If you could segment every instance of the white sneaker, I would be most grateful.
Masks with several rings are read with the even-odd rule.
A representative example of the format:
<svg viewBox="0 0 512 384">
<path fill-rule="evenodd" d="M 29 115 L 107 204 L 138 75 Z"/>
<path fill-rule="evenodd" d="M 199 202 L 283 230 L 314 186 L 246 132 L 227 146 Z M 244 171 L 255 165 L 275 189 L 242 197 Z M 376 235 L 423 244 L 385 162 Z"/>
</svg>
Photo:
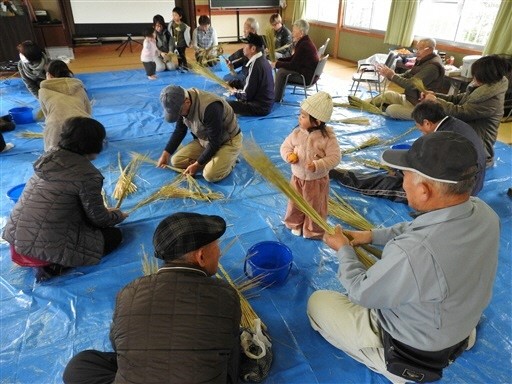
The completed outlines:
<svg viewBox="0 0 512 384">
<path fill-rule="evenodd" d="M 14 144 L 10 143 L 6 143 L 5 148 L 0 152 L 6 152 L 10 150 L 14 147 Z"/>
<path fill-rule="evenodd" d="M 301 236 L 302 233 L 301 229 L 291 229 L 291 233 L 296 236 Z"/>
</svg>

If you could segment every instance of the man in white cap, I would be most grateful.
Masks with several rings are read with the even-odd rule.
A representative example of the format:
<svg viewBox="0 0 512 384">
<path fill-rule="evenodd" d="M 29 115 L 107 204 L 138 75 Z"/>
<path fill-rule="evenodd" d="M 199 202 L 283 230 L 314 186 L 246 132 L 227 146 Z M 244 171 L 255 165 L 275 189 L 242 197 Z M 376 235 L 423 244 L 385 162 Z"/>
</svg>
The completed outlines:
<svg viewBox="0 0 512 384">
<path fill-rule="evenodd" d="M 112 345 L 115 352 L 84 351 L 76 355 L 67 366 L 63 376 L 65 384 L 156 383 L 238 383 L 240 341 L 239 328 L 241 316 L 240 301 L 236 290 L 223 280 L 213 277 L 217 270 L 220 256 L 219 239 L 226 231 L 226 223 L 222 217 L 183 212 L 166 217 L 156 228 L 153 239 L 155 257 L 162 259 L 166 262 L 156 273 L 142 277 L 125 286 L 118 294 L 110 334 Z"/>
<path fill-rule="evenodd" d="M 336 253 L 339 260 L 339 279 L 347 291 L 346 295 L 333 291 L 316 291 L 309 299 L 307 312 L 312 326 L 329 342 L 369 368 L 385 376 L 393 382 L 428 382 L 442 378 L 442 371 L 462 353 L 473 346 L 476 336 L 476 328 L 483 311 L 490 302 L 497 265 L 500 230 L 498 215 L 480 199 L 470 197 L 478 168 L 476 150 L 469 140 L 455 132 L 434 132 L 417 139 L 409 150 L 386 150 L 381 157 L 384 164 L 404 172 L 403 186 L 410 206 L 417 212 L 412 222 L 399 223 L 391 227 L 366 231 L 346 231 L 354 238 L 351 242 L 342 232 L 341 227 L 337 227 L 334 235 L 325 235 L 324 240 Z M 368 243 L 384 246 L 382 258 L 367 270 L 359 260 L 352 246 Z"/>
<path fill-rule="evenodd" d="M 194 88 L 185 89 L 180 86 L 170 85 L 163 89 L 160 96 L 161 103 L 165 111 L 165 119 L 169 122 L 175 122 L 176 126 L 157 164 L 160 167 L 164 167 L 171 160 L 172 166 L 183 169 L 186 174 L 194 175 L 202 169 L 203 176 L 207 181 L 214 182 L 222 180 L 230 174 L 234 167 L 242 146 L 243 137 L 235 114 L 232 108 L 224 99 L 213 94 Z M 193 134 L 193 140 L 178 150 L 179 146 L 185 137 L 188 130 Z"/>
</svg>

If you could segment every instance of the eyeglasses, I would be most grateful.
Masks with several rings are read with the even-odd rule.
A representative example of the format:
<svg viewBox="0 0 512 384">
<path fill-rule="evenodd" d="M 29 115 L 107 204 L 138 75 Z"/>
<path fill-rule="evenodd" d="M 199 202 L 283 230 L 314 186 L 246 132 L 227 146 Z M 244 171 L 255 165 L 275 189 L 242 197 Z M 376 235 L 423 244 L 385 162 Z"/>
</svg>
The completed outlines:
<svg viewBox="0 0 512 384">
<path fill-rule="evenodd" d="M 417 53 L 424 50 L 429 49 L 431 48 L 429 47 L 425 47 L 420 49 L 416 48 L 412 50 L 414 52 L 412 53 Z"/>
</svg>

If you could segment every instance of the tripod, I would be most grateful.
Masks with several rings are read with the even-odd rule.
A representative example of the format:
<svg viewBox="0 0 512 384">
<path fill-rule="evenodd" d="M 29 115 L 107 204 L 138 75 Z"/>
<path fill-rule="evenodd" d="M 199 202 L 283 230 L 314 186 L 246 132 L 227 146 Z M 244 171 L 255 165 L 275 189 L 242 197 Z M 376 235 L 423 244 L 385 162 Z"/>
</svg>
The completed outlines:
<svg viewBox="0 0 512 384">
<path fill-rule="evenodd" d="M 130 52 L 134 52 L 132 50 L 132 42 L 142 45 L 142 43 L 132 39 L 132 35 L 130 32 L 127 36 L 126 40 L 119 45 L 116 49 L 116 51 L 122 47 L 121 52 L 120 52 L 118 57 L 122 57 L 121 56 L 126 48 L 129 44 Z"/>
</svg>

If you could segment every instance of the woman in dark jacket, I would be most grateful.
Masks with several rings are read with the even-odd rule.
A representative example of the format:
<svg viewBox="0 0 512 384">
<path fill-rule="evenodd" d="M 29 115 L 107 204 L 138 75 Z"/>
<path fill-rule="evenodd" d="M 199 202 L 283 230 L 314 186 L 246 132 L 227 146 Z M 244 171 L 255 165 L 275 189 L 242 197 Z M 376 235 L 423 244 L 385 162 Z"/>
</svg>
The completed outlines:
<svg viewBox="0 0 512 384">
<path fill-rule="evenodd" d="M 41 48 L 31 41 L 27 40 L 18 45 L 17 47 L 20 59 L 18 63 L 18 70 L 21 77 L 27 88 L 37 100 L 38 97 L 38 92 L 42 81 L 46 79 L 46 66 L 49 60 L 46 55 L 41 49 Z"/>
<path fill-rule="evenodd" d="M 2 237 L 10 243 L 13 261 L 25 266 L 39 266 L 36 278 L 41 281 L 62 273 L 65 268 L 98 264 L 101 258 L 116 248 L 122 240 L 121 230 L 112 227 L 123 221 L 128 215 L 118 209 L 109 209 L 105 207 L 101 193 L 103 182 L 103 175 L 91 163 L 101 151 L 106 132 L 102 124 L 93 119 L 85 117 L 75 117 L 65 120 L 59 146 L 42 155 L 34 164 L 34 174 L 27 183 L 21 196 L 11 213 Z"/>
<path fill-rule="evenodd" d="M 284 95 L 287 77 L 289 74 L 289 81 L 302 83 L 301 74 L 305 79 L 307 85 L 312 81 L 319 59 L 318 52 L 314 44 L 308 35 L 309 27 L 309 23 L 305 20 L 300 19 L 294 22 L 292 30 L 292 38 L 295 45 L 294 52 L 291 57 L 281 58 L 271 65 L 278 70 L 275 79 L 275 101 L 280 103 Z"/>
</svg>

